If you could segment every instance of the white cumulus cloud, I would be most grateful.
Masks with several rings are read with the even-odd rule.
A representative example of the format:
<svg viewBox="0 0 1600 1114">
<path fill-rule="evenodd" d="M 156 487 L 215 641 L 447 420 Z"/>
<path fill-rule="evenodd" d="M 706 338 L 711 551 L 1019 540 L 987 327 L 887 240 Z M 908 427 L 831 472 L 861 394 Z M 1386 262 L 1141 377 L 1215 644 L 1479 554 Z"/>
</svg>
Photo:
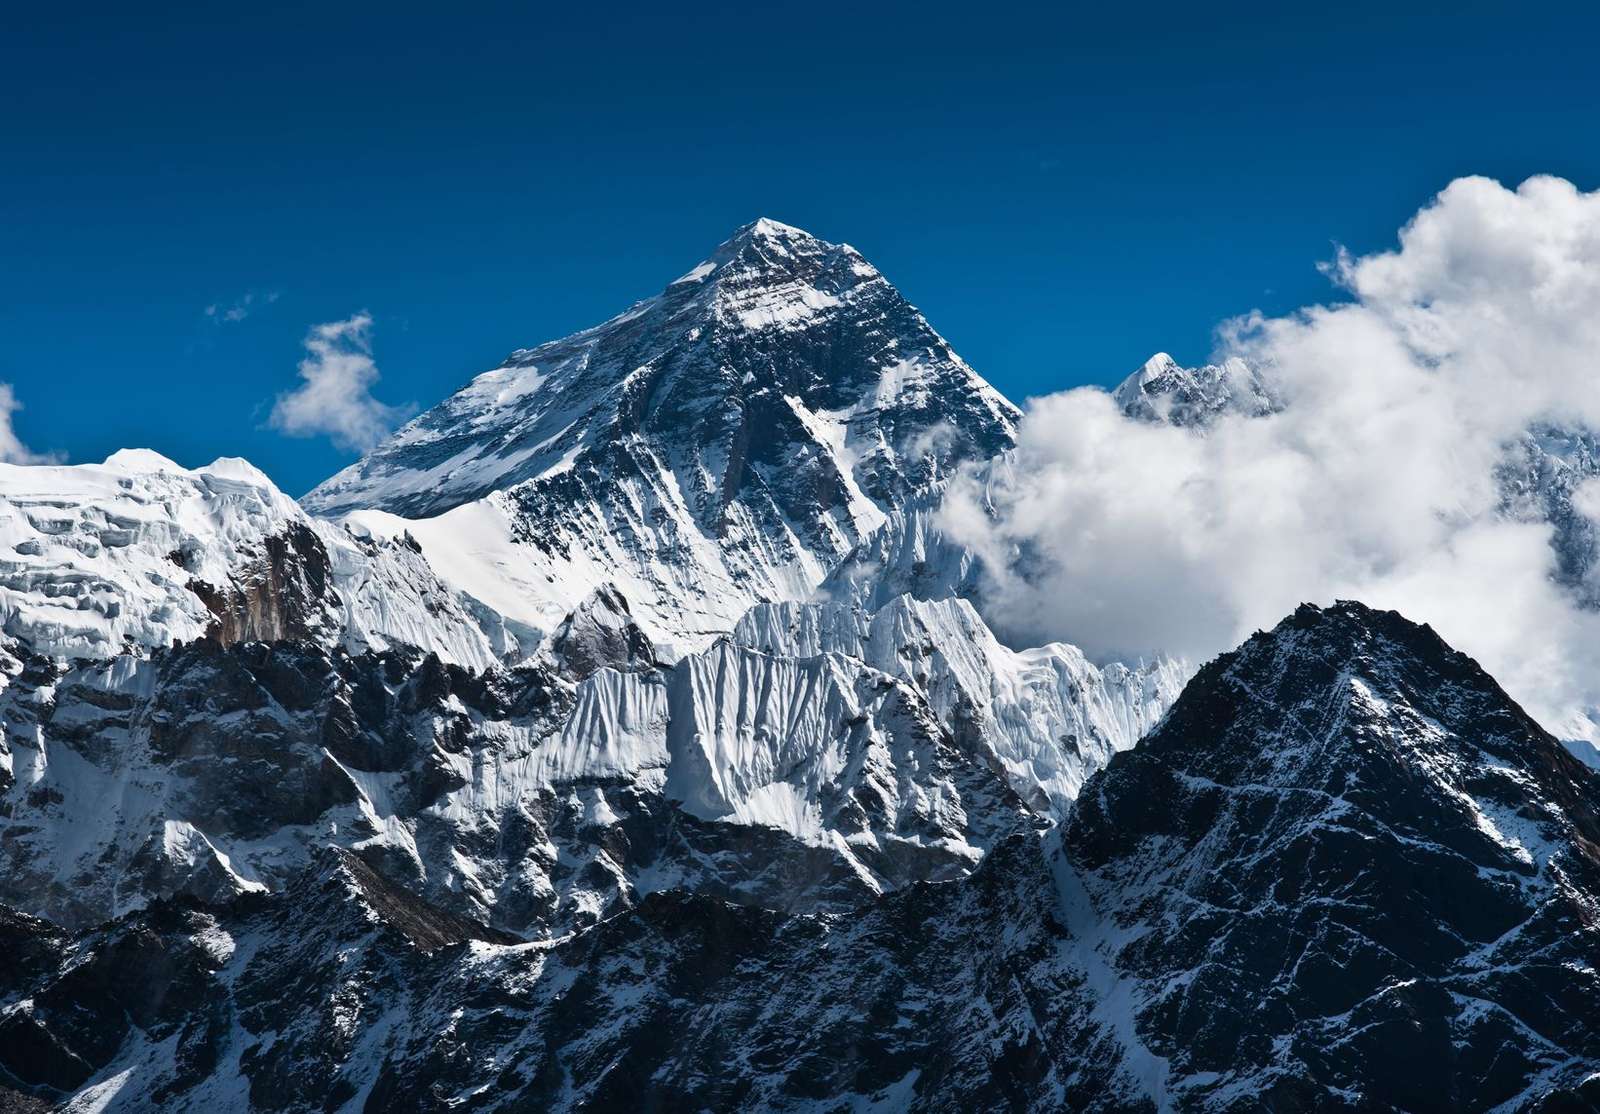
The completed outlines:
<svg viewBox="0 0 1600 1114">
<path fill-rule="evenodd" d="M 1494 474 L 1509 444 L 1536 422 L 1600 430 L 1600 197 L 1559 179 L 1537 176 L 1513 191 L 1482 177 L 1453 181 L 1401 231 L 1398 249 L 1358 258 L 1343 255 L 1328 269 L 1351 299 L 1277 318 L 1249 315 L 1219 329 L 1218 358 L 1240 357 L 1264 373 L 1286 405 L 1265 418 L 1225 417 L 1205 433 L 1128 420 L 1103 390 L 1074 390 L 1033 401 L 1024 420 L 1012 478 L 986 511 L 975 486 L 956 491 L 946 508 L 949 527 L 988 555 L 994 617 L 1020 639 L 1069 639 L 1104 657 L 1167 651 L 1201 660 L 1276 622 L 1301 602 L 1353 598 L 1432 624 L 1448 641 L 1479 659 L 1523 705 L 1559 734 L 1594 736 L 1593 709 L 1600 705 L 1600 618 L 1555 581 L 1548 524 L 1507 520 Z M 1600 512 L 1600 494 L 1583 486 L 1574 502 L 1581 514 Z"/>
<path fill-rule="evenodd" d="M 363 311 L 347 319 L 315 325 L 304 340 L 307 355 L 297 366 L 303 383 L 294 390 L 277 396 L 268 424 L 285 435 L 303 437 L 326 435 L 343 450 L 362 451 L 370 448 L 415 410 L 412 406 L 389 406 L 373 396 L 372 389 L 381 376 L 371 352 L 371 316 Z"/>
<path fill-rule="evenodd" d="M 14 427 L 14 414 L 23 408 L 11 384 L 0 382 L 0 463 L 32 465 L 59 463 L 61 459 L 58 454 L 35 452 L 22 442 Z"/>
</svg>

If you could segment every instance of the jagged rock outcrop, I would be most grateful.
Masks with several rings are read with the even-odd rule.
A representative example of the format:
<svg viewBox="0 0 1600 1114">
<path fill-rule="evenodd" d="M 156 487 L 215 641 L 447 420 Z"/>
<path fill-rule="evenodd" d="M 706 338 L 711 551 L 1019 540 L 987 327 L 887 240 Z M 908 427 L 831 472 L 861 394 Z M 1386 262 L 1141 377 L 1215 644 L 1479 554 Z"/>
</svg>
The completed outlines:
<svg viewBox="0 0 1600 1114">
<path fill-rule="evenodd" d="M 601 588 L 577 607 L 552 634 L 548 643 L 548 653 L 570 677 L 580 681 L 605 666 L 628 672 L 656 665 L 654 648 L 645 634 L 634 621 L 627 600 L 613 588 Z"/>
</svg>

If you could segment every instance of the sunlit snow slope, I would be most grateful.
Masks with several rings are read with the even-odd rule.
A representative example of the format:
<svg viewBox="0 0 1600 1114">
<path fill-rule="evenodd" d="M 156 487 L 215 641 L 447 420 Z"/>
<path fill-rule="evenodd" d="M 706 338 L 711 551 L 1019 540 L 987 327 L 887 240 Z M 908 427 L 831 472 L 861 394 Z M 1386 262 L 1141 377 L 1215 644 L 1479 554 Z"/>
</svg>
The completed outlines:
<svg viewBox="0 0 1600 1114">
<path fill-rule="evenodd" d="M 123 450 L 97 465 L 0 467 L 0 632 L 36 653 L 61 658 L 101 659 L 149 652 L 204 637 L 223 643 L 301 639 L 380 650 L 396 643 L 436 652 L 445 660 L 479 668 L 496 660 L 507 649 L 496 623 L 435 578 L 417 551 L 403 541 L 374 543 L 312 518 L 246 461 L 227 457 L 192 472 L 148 450 Z"/>
</svg>

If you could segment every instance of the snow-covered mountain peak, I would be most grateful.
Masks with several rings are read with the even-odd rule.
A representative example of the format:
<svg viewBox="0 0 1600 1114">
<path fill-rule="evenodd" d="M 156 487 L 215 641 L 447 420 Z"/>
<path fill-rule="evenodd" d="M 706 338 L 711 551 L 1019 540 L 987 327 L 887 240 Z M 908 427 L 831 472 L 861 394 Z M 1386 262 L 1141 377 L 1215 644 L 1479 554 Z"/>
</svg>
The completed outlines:
<svg viewBox="0 0 1600 1114">
<path fill-rule="evenodd" d="M 758 600 L 803 598 L 899 505 L 937 489 L 963 461 L 987 459 L 1013 444 L 1018 411 L 959 358 L 911 304 L 855 251 L 767 219 L 746 226 L 658 295 L 591 329 L 517 353 L 414 421 L 301 501 L 314 514 L 355 516 L 376 533 L 408 530 L 445 577 L 533 630 L 548 631 L 595 589 L 608 583 L 622 592 L 649 638 L 664 649 L 705 646 Z"/>
<path fill-rule="evenodd" d="M 833 245 L 799 228 L 763 217 L 739 227 L 704 261 L 718 268 L 736 260 L 753 269 L 779 270 L 795 266 L 804 260 L 839 251 L 857 254 L 846 245 Z"/>
<path fill-rule="evenodd" d="M 1118 389 L 1119 398 L 1132 390 L 1159 380 L 1164 376 L 1181 373 L 1182 369 L 1169 353 L 1157 352 L 1150 357 L 1138 370 L 1128 377 Z"/>
<path fill-rule="evenodd" d="M 811 316 L 837 307 L 846 299 L 863 296 L 852 292 L 862 285 L 889 285 L 880 273 L 850 246 L 831 244 L 796 228 L 763 218 L 740 229 L 688 275 L 698 287 L 694 300 L 718 321 L 730 327 L 757 330 L 783 330 L 798 327 Z M 665 297 L 684 288 L 682 280 L 668 287 Z"/>
<path fill-rule="evenodd" d="M 1113 396 L 1119 408 L 1131 418 L 1194 428 L 1204 428 L 1226 412 L 1258 417 L 1280 408 L 1261 376 L 1237 357 L 1199 368 L 1185 368 L 1165 352 L 1158 352 L 1114 389 Z"/>
<path fill-rule="evenodd" d="M 267 475 L 243 457 L 220 457 L 195 471 L 215 477 L 232 480 L 258 487 L 276 490 L 275 486 Z"/>
<path fill-rule="evenodd" d="M 325 516 L 372 507 L 413 517 L 437 513 L 495 491 L 570 469 L 609 432 L 646 436 L 695 432 L 726 436 L 732 432 L 729 407 L 742 408 L 752 396 L 772 395 L 779 406 L 794 397 L 809 413 L 829 413 L 832 422 L 873 417 L 899 405 L 918 412 L 928 426 L 947 416 L 959 433 L 1007 444 L 1018 412 L 971 370 L 881 275 L 853 249 L 764 218 L 741 228 L 702 262 L 659 293 L 594 328 L 512 354 L 503 365 L 482 374 L 455 395 L 413 420 L 365 458 L 313 490 L 301 502 Z M 803 334 L 779 353 L 763 333 Z M 696 422 L 710 413 L 720 420 Z"/>
<path fill-rule="evenodd" d="M 130 472 L 170 471 L 177 472 L 185 471 L 182 467 L 163 455 L 151 449 L 133 448 L 125 448 L 116 451 L 109 455 L 102 464 L 104 468 L 123 470 Z"/>
<path fill-rule="evenodd" d="M 730 238 L 729 243 L 744 241 L 774 241 L 793 240 L 820 243 L 818 239 L 802 229 L 767 217 L 760 217 L 736 230 Z"/>
<path fill-rule="evenodd" d="M 498 657 L 477 618 L 432 574 L 419 554 L 401 544 L 364 541 L 331 524 L 313 520 L 258 469 L 239 458 L 224 458 L 192 471 L 149 449 L 120 450 L 99 464 L 31 466 L 0 464 L 0 643 L 54 659 L 103 659 L 125 654 L 141 655 L 208 636 L 223 643 L 291 638 L 378 648 L 401 642 L 438 653 L 447 660 L 482 666 Z"/>
</svg>

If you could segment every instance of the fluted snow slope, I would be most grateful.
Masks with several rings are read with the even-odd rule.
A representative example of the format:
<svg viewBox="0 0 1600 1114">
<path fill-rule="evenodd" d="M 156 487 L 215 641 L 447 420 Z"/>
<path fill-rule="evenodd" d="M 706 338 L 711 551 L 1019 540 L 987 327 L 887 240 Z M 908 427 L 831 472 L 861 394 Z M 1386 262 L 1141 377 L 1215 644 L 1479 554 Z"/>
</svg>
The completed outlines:
<svg viewBox="0 0 1600 1114">
<path fill-rule="evenodd" d="M 769 653 L 801 657 L 824 654 L 846 655 L 920 689 L 941 721 L 974 734 L 991 760 L 1003 768 L 1012 787 L 1044 815 L 1061 816 L 1089 775 L 1104 766 L 1114 752 L 1129 748 L 1152 726 L 1182 688 L 1186 670 L 1169 659 L 1130 667 L 1118 663 L 1096 668 L 1077 648 L 1059 643 L 1018 652 L 1001 645 L 968 601 L 950 598 L 924 602 L 903 595 L 873 613 L 848 605 L 779 603 L 756 606 L 741 620 L 733 638 Z"/>
<path fill-rule="evenodd" d="M 1004 834 L 1043 821 L 1047 794 L 1003 762 L 1020 744 L 991 722 L 1038 703 L 1071 720 L 1065 702 L 1104 703 L 1101 692 L 1049 691 L 1041 676 L 1023 700 L 994 701 L 1003 711 L 954 712 L 949 666 L 891 674 L 840 648 L 775 652 L 723 640 L 668 669 L 633 660 L 601 665 L 575 685 L 551 665 L 476 673 L 409 652 L 355 656 L 311 643 L 196 643 L 154 657 L 67 666 L 30 655 L 13 660 L 1 703 L 0 787 L 10 834 L 0 845 L 0 900 L 72 924 L 91 923 L 179 892 L 214 899 L 251 888 L 277 889 L 321 843 L 349 846 L 407 883 L 517 932 L 541 937 L 587 923 L 655 889 L 681 887 L 790 908 L 834 908 L 915 880 L 962 875 Z M 1033 763 L 1074 788 L 1110 751 L 1041 739 Z"/>
</svg>

